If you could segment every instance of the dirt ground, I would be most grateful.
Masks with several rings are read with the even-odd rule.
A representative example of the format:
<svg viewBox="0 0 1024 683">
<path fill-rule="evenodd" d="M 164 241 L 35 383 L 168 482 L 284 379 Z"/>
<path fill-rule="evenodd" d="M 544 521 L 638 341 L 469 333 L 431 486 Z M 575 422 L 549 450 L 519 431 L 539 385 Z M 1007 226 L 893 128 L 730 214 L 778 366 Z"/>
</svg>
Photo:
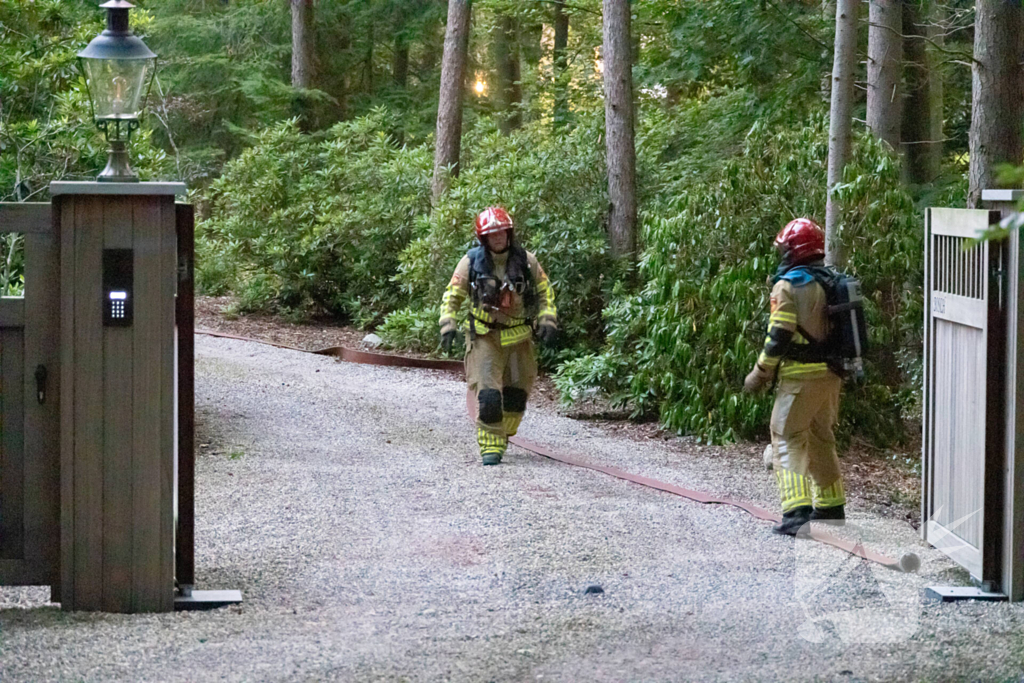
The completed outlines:
<svg viewBox="0 0 1024 683">
<path fill-rule="evenodd" d="M 882 453 L 856 441 L 841 454 L 847 492 L 852 504 L 872 513 L 905 521 L 917 529 L 920 524 L 920 472 L 918 468 L 920 451 L 913 443 L 903 450 Z M 361 349 L 366 332 L 332 321 L 291 322 L 279 316 L 249 314 L 241 316 L 230 313 L 235 300 L 231 297 L 196 297 L 196 327 L 312 351 L 337 346 Z M 621 411 L 613 410 L 598 400 L 581 405 L 565 406 L 559 400 L 559 394 L 550 377 L 541 375 L 531 398 L 532 403 L 571 418 L 584 421 L 642 442 L 660 441 L 690 453 L 699 452 L 711 457 L 758 461 L 767 442 L 743 442 L 723 447 L 701 444 L 696 439 L 664 430 L 655 422 L 630 421 Z M 429 357 L 425 354 L 388 350 L 387 353 L 412 357 Z"/>
</svg>

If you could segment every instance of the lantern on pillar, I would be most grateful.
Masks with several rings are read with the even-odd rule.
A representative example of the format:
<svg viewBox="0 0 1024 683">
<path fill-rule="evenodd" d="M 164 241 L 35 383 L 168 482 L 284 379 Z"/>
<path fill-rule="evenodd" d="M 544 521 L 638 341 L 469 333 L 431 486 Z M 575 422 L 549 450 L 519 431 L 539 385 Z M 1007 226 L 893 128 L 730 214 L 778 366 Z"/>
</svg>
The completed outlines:
<svg viewBox="0 0 1024 683">
<path fill-rule="evenodd" d="M 139 123 L 155 70 L 156 55 L 129 28 L 129 10 L 135 6 L 125 0 L 110 0 L 99 7 L 107 11 L 107 28 L 78 54 L 80 67 L 85 75 L 93 118 L 98 128 L 103 131 L 110 146 L 107 166 L 98 177 L 98 181 L 127 182 L 137 181 L 138 177 L 130 167 L 127 146 L 132 132 L 139 128 Z"/>
</svg>

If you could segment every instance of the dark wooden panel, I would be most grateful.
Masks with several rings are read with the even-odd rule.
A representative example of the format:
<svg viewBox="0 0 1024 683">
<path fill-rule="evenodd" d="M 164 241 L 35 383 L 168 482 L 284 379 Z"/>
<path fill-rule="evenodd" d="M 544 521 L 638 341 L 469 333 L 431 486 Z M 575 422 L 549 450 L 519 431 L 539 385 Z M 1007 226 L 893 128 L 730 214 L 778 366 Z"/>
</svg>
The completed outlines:
<svg viewBox="0 0 1024 683">
<path fill-rule="evenodd" d="M 178 351 L 178 458 L 177 476 L 178 496 L 178 520 L 176 534 L 176 578 L 180 584 L 194 585 L 194 474 L 195 458 L 194 397 L 194 207 L 186 204 L 176 204 L 178 268 L 177 317 Z"/>
<path fill-rule="evenodd" d="M 164 328 L 160 306 L 162 265 L 160 200 L 155 197 L 141 197 L 134 202 L 134 273 L 135 301 L 134 334 L 140 342 L 133 347 L 133 452 L 134 532 L 133 579 L 136 611 L 155 611 L 161 608 L 159 597 L 162 586 L 161 555 L 161 507 L 162 503 L 161 450 L 162 347 L 160 338 Z"/>
<path fill-rule="evenodd" d="M 1002 553 L 1005 489 L 1004 411 L 1005 403 L 1005 311 L 999 296 L 1005 290 L 1005 241 L 991 241 L 978 248 L 986 258 L 983 262 L 987 277 L 984 281 L 984 294 L 988 304 L 987 337 L 987 379 L 985 413 L 984 531 L 983 559 L 984 563 L 982 580 L 998 583 L 1001 579 L 1003 558 Z M 990 212 L 989 225 L 999 222 L 999 212 Z"/>
<path fill-rule="evenodd" d="M 74 430 L 75 391 L 74 374 L 75 310 L 77 287 L 64 285 L 76 282 L 77 264 L 75 257 L 75 199 L 70 197 L 54 197 L 54 211 L 59 215 L 61 260 L 60 264 L 61 294 L 60 358 L 61 370 L 60 388 L 61 404 L 61 466 L 60 502 L 61 512 L 60 588 L 59 592 L 63 610 L 75 609 L 74 575 L 74 544 L 75 526 L 74 465 L 75 453 Z"/>
<path fill-rule="evenodd" d="M 18 203 L 0 202 L 0 234 L 5 233 L 47 234 L 52 232 L 53 226 L 50 203 L 40 203 L 30 202 Z"/>
<path fill-rule="evenodd" d="M 54 585 L 58 583 L 60 524 L 60 390 L 61 384 L 59 354 L 60 312 L 60 258 L 56 232 L 48 234 L 30 234 L 25 237 L 26 308 L 25 417 L 26 460 L 25 467 L 26 488 L 33 493 L 25 500 L 26 559 L 39 577 L 38 583 Z M 45 367 L 47 372 L 44 401 L 39 403 L 34 375 L 39 366 Z"/>
<path fill-rule="evenodd" d="M 103 607 L 103 430 L 103 337 L 101 295 L 103 220 L 103 197 L 82 196 L 75 198 L 77 258 L 75 286 L 79 291 L 75 301 L 75 369 L 77 378 L 74 394 L 75 427 L 74 498 L 75 503 L 74 568 L 75 574 L 74 601 L 76 609 L 97 610 Z"/>
<path fill-rule="evenodd" d="M 24 469 L 24 348 L 23 329 L 1 329 L 0 334 L 0 403 L 2 407 L 0 418 L 0 492 L 0 559 L 11 560 L 24 559 L 24 504 L 25 492 Z"/>
<path fill-rule="evenodd" d="M 161 247 L 160 290 L 161 389 L 160 398 L 160 502 L 159 519 L 160 541 L 159 582 L 161 590 L 157 609 L 171 611 L 174 607 L 174 546 L 175 461 L 177 454 L 177 378 L 175 373 L 177 345 L 176 330 L 177 255 L 176 212 L 173 196 L 160 197 L 160 233 Z"/>
<path fill-rule="evenodd" d="M 132 607 L 133 522 L 132 429 L 131 401 L 133 385 L 133 331 L 131 327 L 104 327 L 103 332 L 103 407 L 104 429 L 103 476 L 103 571 L 104 609 L 113 612 L 130 612 Z M 104 248 L 129 249 L 133 247 L 133 214 L 130 198 L 110 197 L 104 199 Z"/>
<path fill-rule="evenodd" d="M 25 326 L 25 300 L 21 297 L 0 297 L 0 328 L 11 328 L 15 327 L 19 328 Z"/>
<path fill-rule="evenodd" d="M 38 569 L 34 564 L 24 560 L 16 560 L 0 559 L 0 585 L 9 586 L 26 586 L 43 585 L 45 577 L 40 576 Z"/>
</svg>

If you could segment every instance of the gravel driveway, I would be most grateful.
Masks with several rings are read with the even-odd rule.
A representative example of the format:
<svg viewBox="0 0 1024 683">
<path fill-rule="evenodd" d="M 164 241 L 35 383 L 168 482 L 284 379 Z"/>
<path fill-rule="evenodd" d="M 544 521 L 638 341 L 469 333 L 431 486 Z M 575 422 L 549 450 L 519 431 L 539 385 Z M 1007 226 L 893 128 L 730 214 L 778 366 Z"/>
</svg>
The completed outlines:
<svg viewBox="0 0 1024 683">
<path fill-rule="evenodd" d="M 1019 680 L 1024 669 L 1024 608 L 1005 604 L 936 604 L 922 600 L 925 585 L 963 582 L 963 574 L 940 555 L 921 546 L 914 531 L 900 522 L 855 515 L 845 532 L 894 557 L 910 549 L 922 556 L 921 572 L 904 576 L 817 544 L 772 536 L 767 524 L 729 507 L 701 505 L 602 475 L 545 460 L 512 447 L 501 467 L 480 467 L 460 380 L 444 373 L 341 364 L 327 358 L 240 341 L 199 337 L 197 341 L 197 587 L 242 589 L 245 605 L 211 612 L 137 616 L 59 612 L 42 589 L 0 589 L 0 681 L 327 681 Z M 738 494 L 767 506 L 776 505 L 772 483 L 753 463 L 718 459 L 659 442 L 641 443 L 587 424 L 535 409 L 525 420 L 521 434 L 600 463 L 703 490 Z M 584 593 L 588 586 L 602 586 L 604 593 Z"/>
</svg>

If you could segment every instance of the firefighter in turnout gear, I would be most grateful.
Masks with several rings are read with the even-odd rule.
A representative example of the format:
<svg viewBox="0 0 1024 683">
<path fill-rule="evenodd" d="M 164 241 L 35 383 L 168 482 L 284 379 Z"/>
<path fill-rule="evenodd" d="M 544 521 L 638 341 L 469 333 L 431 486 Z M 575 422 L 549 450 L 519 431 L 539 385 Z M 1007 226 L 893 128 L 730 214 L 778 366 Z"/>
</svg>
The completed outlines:
<svg viewBox="0 0 1024 683">
<path fill-rule="evenodd" d="M 476 236 L 480 243 L 461 259 L 443 296 L 440 319 L 442 347 L 447 354 L 456 336 L 458 311 L 468 296 L 471 300 L 466 331 L 467 352 L 465 362 L 467 383 L 477 406 L 477 436 L 483 465 L 495 465 L 500 463 L 507 447 L 508 438 L 516 434 L 526 408 L 527 399 L 537 374 L 537 366 L 532 339 L 535 325 L 539 341 L 552 344 L 557 336 L 557 315 L 554 294 L 545 272 L 534 255 L 515 243 L 513 220 L 503 208 L 493 207 L 480 212 L 476 220 Z"/>
<path fill-rule="evenodd" d="M 774 243 L 782 258 L 780 267 L 771 281 L 771 309 L 767 339 L 754 368 L 744 382 L 745 391 L 754 392 L 775 381 L 777 385 L 775 401 L 770 423 L 774 470 L 782 500 L 783 520 L 773 531 L 794 536 L 811 520 L 825 520 L 837 524 L 843 523 L 845 498 L 833 430 L 837 421 L 842 380 L 834 365 L 830 365 L 828 349 L 822 348 L 829 335 L 829 320 L 825 289 L 814 276 L 824 270 L 825 238 L 822 228 L 809 219 L 800 218 L 790 222 L 778 234 Z"/>
</svg>

